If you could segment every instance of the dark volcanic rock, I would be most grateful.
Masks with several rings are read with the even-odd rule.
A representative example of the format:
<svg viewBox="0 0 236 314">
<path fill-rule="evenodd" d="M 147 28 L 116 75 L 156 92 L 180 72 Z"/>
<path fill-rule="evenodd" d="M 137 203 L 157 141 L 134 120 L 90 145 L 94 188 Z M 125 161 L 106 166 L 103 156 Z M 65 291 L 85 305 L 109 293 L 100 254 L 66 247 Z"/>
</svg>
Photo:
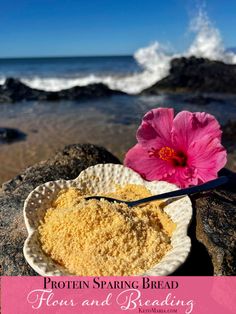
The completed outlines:
<svg viewBox="0 0 236 314">
<path fill-rule="evenodd" d="M 223 133 L 222 140 L 223 144 L 226 148 L 228 153 L 228 158 L 227 167 L 236 172 L 236 121 L 228 121 L 228 123 L 227 124 L 223 126 Z"/>
<path fill-rule="evenodd" d="M 233 151 L 236 150 L 236 121 L 231 121 L 230 119 L 227 124 L 223 126 L 223 136 L 222 141 L 223 139 L 223 144 L 226 146 L 229 151 Z"/>
<path fill-rule="evenodd" d="M 90 84 L 86 86 L 78 86 L 63 90 L 53 92 L 34 89 L 24 84 L 18 80 L 13 78 L 8 78 L 3 85 L 0 86 L 0 102 L 10 102 L 39 100 L 53 101 L 64 100 L 81 100 L 94 98 L 99 97 L 108 97 L 114 95 L 121 95 L 126 93 L 122 93 L 124 92 L 109 89 L 107 86 L 101 83 L 95 84 Z"/>
<path fill-rule="evenodd" d="M 2 94 L 0 94 L 0 103 L 11 103 L 12 101 L 12 99 L 6 95 Z M 1 90 L 1 86 L 0 88 Z"/>
<path fill-rule="evenodd" d="M 34 100 L 40 97 L 42 91 L 36 90 L 29 87 L 18 80 L 11 78 L 7 78 L 5 82 L 0 88 L 0 93 L 2 98 L 3 96 L 8 98 L 13 102 L 24 100 Z"/>
<path fill-rule="evenodd" d="M 5 143 L 11 143 L 17 141 L 24 140 L 26 138 L 26 134 L 16 129 L 12 128 L 1 128 L 0 126 L 0 144 Z"/>
<path fill-rule="evenodd" d="M 73 179 L 78 176 L 81 171 L 90 166 L 100 163 L 119 163 L 119 160 L 103 148 L 88 144 L 79 144 L 65 147 L 65 149 L 57 153 L 53 158 L 29 168 L 23 173 L 12 180 L 4 184 L 0 190 L 1 225 L 1 245 L 2 243 L 0 262 L 2 266 L 2 271 L 4 275 L 37 275 L 26 262 L 23 255 L 23 244 L 27 236 L 26 230 L 23 217 L 23 202 L 32 189 L 39 185 L 48 181 L 62 179 Z"/>
<path fill-rule="evenodd" d="M 232 182 L 229 184 L 210 192 L 198 194 L 191 197 L 193 208 L 193 217 L 188 231 L 192 244 L 191 251 L 186 261 L 173 275 L 180 276 L 182 275 L 195 276 L 228 275 L 236 276 L 236 175 L 225 169 L 221 171 L 221 175 L 233 175 Z"/>
<path fill-rule="evenodd" d="M 203 194 L 195 198 L 194 201 L 196 208 L 196 219 L 197 223 L 196 232 L 197 239 L 205 245 L 211 257 L 214 268 L 214 275 L 236 275 L 236 173 L 233 176 L 233 181 L 227 186 L 218 189 L 204 195 Z M 221 174 L 228 174 L 230 173 L 224 170 Z"/>
<path fill-rule="evenodd" d="M 212 97 L 200 94 L 196 94 L 198 95 L 185 96 L 183 101 L 188 103 L 195 104 L 203 106 L 207 105 L 213 102 L 222 103 L 224 103 L 224 100 L 217 98 Z"/>
<path fill-rule="evenodd" d="M 166 78 L 159 81 L 151 87 L 144 90 L 141 94 L 146 95 L 153 94 L 157 94 L 160 92 L 191 92 L 226 93 L 236 93 L 236 65 L 225 64 L 225 63 L 218 61 L 211 61 L 207 59 L 193 57 L 187 58 L 184 57 L 180 58 L 172 59 L 170 73 Z"/>
<path fill-rule="evenodd" d="M 67 99 L 71 100 L 80 99 L 85 99 L 89 98 L 98 97 L 111 96 L 117 94 L 125 94 L 122 92 L 109 89 L 105 84 L 99 83 L 97 84 L 91 84 L 83 87 L 77 86 L 70 88 L 71 89 L 62 90 L 58 92 L 59 99 Z"/>
</svg>

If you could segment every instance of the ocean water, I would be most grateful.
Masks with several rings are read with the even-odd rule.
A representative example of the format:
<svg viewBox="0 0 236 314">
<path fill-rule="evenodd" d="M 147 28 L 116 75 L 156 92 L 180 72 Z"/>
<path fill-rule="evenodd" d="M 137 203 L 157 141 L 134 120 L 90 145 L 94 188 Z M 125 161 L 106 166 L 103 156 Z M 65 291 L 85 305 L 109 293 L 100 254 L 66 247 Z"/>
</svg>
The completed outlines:
<svg viewBox="0 0 236 314">
<path fill-rule="evenodd" d="M 135 134 L 142 117 L 148 110 L 158 107 L 174 107 L 177 114 L 179 110 L 206 111 L 216 116 L 223 126 L 229 119 L 236 120 L 236 97 L 219 95 L 207 105 L 194 104 L 186 100 L 185 95 L 137 96 L 138 93 L 168 75 L 171 60 L 176 57 L 193 55 L 199 57 L 206 57 L 213 60 L 221 60 L 227 63 L 236 63 L 236 54 L 224 48 L 223 41 L 219 31 L 212 24 L 204 12 L 200 12 L 198 16 L 191 22 L 191 30 L 195 33 L 192 43 L 188 49 L 180 53 L 171 53 L 160 42 L 155 42 L 148 46 L 137 50 L 133 56 L 83 57 L 41 58 L 0 59 L 0 84 L 4 83 L 7 77 L 17 78 L 31 87 L 47 90 L 58 90 L 72 87 L 77 85 L 84 86 L 88 84 L 101 82 L 108 85 L 112 89 L 124 90 L 129 95 L 75 102 L 64 101 L 54 102 L 25 102 L 10 104 L 0 104 L 0 127 L 10 127 L 17 128 L 27 134 L 26 140 L 0 146 L 0 183 L 5 181 L 20 173 L 26 167 L 51 156 L 58 150 L 69 144 L 88 142 L 104 146 L 122 160 L 127 150 L 136 143 Z"/>
<path fill-rule="evenodd" d="M 0 82 L 3 83 L 7 77 L 12 77 L 17 78 L 29 85 L 36 88 L 47 90 L 57 90 L 78 85 L 85 85 L 96 82 L 96 80 L 106 80 L 109 78 L 119 79 L 118 78 L 131 76 L 138 73 L 142 70 L 133 56 L 110 56 L 106 57 L 82 57 L 32 58 L 0 59 Z"/>
</svg>

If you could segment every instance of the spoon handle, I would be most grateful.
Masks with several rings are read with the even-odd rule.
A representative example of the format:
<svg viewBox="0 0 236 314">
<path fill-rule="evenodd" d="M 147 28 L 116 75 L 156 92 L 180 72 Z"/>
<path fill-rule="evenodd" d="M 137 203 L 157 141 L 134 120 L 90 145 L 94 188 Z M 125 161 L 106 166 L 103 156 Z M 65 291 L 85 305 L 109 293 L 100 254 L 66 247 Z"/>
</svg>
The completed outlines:
<svg viewBox="0 0 236 314">
<path fill-rule="evenodd" d="M 200 185 L 187 188 L 174 191 L 156 195 L 138 200 L 134 201 L 126 202 L 130 207 L 135 206 L 144 203 L 153 201 L 158 200 L 175 197 L 179 197 L 180 196 L 193 194 L 213 189 L 217 187 L 227 183 L 230 179 L 226 176 L 222 176 L 218 178 L 210 181 L 206 183 Z"/>
</svg>

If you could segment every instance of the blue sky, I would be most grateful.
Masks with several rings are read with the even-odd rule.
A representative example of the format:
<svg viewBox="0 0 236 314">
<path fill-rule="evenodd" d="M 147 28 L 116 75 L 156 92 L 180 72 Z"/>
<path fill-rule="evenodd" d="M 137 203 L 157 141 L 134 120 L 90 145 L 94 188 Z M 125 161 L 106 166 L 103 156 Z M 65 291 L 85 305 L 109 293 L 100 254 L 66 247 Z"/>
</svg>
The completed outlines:
<svg viewBox="0 0 236 314">
<path fill-rule="evenodd" d="M 138 48 L 147 45 L 156 40 L 171 46 L 178 51 L 183 51 L 188 45 L 191 40 L 191 35 L 187 32 L 190 19 L 196 14 L 197 7 L 203 1 L 185 0 L 68 0 L 0 0 L 0 57 L 37 56 L 72 55 L 108 55 L 131 54 Z M 226 47 L 236 46 L 236 38 L 235 34 L 236 24 L 236 0 L 205 0 L 205 6 L 209 17 L 221 31 Z"/>
</svg>

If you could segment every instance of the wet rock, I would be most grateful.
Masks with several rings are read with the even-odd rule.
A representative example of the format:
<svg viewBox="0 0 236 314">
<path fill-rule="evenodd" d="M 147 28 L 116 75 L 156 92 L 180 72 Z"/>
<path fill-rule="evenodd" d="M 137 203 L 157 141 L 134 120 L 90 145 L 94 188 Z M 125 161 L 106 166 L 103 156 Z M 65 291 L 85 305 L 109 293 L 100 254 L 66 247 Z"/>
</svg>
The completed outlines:
<svg viewBox="0 0 236 314">
<path fill-rule="evenodd" d="M 8 144 L 16 141 L 20 141 L 25 139 L 26 138 L 26 134 L 19 130 L 12 128 L 1 128 L 0 126 L 0 144 L 8 143 Z"/>
<path fill-rule="evenodd" d="M 88 144 L 79 144 L 65 147 L 65 149 L 59 152 L 52 158 L 27 169 L 21 174 L 16 177 L 12 180 L 4 184 L 0 190 L 1 228 L 1 239 L 2 244 L 0 260 L 2 267 L 2 273 L 5 275 L 37 275 L 26 262 L 23 255 L 23 244 L 27 236 L 26 230 L 23 217 L 23 204 L 25 199 L 32 189 L 39 185 L 48 181 L 62 179 L 73 179 L 77 177 L 81 171 L 90 166 L 100 163 L 119 163 L 119 160 L 106 150 L 104 148 Z"/>
<path fill-rule="evenodd" d="M 6 103 L 11 103 L 12 101 L 12 99 L 6 95 L 2 94 L 0 94 L 0 104 L 3 103 L 3 104 Z"/>
<path fill-rule="evenodd" d="M 18 80 L 13 78 L 7 78 L 5 82 L 0 88 L 0 95 L 8 98 L 13 102 L 24 100 L 33 100 L 37 99 L 40 95 L 42 91 L 32 89 Z"/>
<path fill-rule="evenodd" d="M 160 94 L 160 92 L 179 92 L 177 93 L 194 92 L 219 93 L 229 93 L 236 94 L 236 65 L 226 64 L 219 61 L 213 61 L 206 59 L 193 57 L 187 58 L 183 57 L 179 58 L 173 59 L 171 63 L 171 67 L 169 75 L 152 86 L 144 90 L 141 94 L 146 95 Z"/>
<path fill-rule="evenodd" d="M 100 83 L 96 84 L 90 84 L 86 86 L 78 86 L 63 90 L 53 92 L 35 89 L 31 88 L 20 81 L 16 79 L 12 78 L 8 78 L 3 85 L 0 86 L 0 102 L 7 102 L 30 101 L 38 100 L 45 101 L 72 100 L 79 100 L 90 99 L 100 97 L 108 97 L 114 95 L 121 95 L 126 93 L 122 93 L 124 92 L 109 89 L 106 85 Z"/>
<path fill-rule="evenodd" d="M 92 84 L 85 86 L 82 87 L 78 86 L 73 87 L 69 89 L 59 91 L 58 94 L 59 99 L 67 99 L 69 100 L 84 99 L 96 97 L 100 97 L 125 94 L 125 93 L 122 92 L 109 89 L 105 84 L 99 83 L 97 84 Z"/>
</svg>

